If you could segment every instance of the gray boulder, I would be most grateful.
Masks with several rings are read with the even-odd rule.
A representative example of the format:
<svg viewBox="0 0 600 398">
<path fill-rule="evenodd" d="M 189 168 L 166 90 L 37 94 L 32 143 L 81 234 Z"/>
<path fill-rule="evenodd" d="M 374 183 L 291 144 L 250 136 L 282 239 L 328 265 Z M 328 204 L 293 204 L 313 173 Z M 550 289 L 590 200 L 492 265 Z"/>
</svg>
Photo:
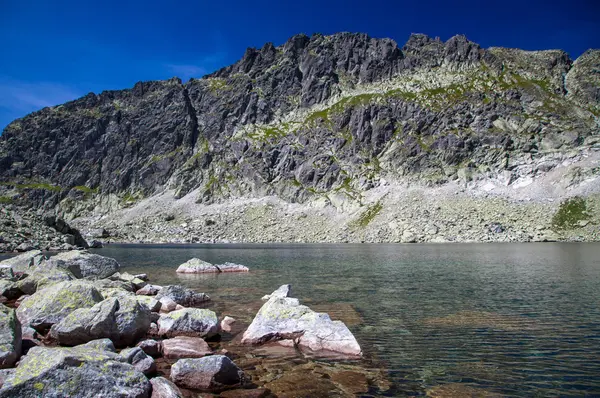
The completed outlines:
<svg viewBox="0 0 600 398">
<path fill-rule="evenodd" d="M 17 315 L 22 325 L 27 325 L 41 332 L 54 324 L 59 322 L 71 313 L 77 309 L 88 308 L 103 300 L 103 297 L 93 284 L 87 281 L 73 280 L 58 283 L 38 291 L 23 301 L 17 310 Z"/>
<path fill-rule="evenodd" d="M 205 302 L 210 301 L 210 297 L 204 293 L 197 293 L 192 290 L 179 285 L 169 285 L 171 286 L 166 286 L 161 289 L 156 296 L 156 299 L 160 301 L 164 296 L 169 298 L 178 304 L 184 306 L 192 306 L 199 305 Z"/>
<path fill-rule="evenodd" d="M 74 311 L 51 328 L 51 336 L 59 341 L 61 345 L 75 345 L 101 338 L 110 338 L 116 346 L 125 346 L 133 344 L 148 331 L 151 321 L 150 312 L 136 300 L 136 297 L 109 298 L 89 308 L 83 308 Z"/>
<path fill-rule="evenodd" d="M 219 272 L 225 273 L 230 272 L 249 272 L 249 268 L 243 265 L 233 263 L 229 262 L 226 262 L 226 263 L 215 265 L 219 270 Z"/>
<path fill-rule="evenodd" d="M 219 269 L 210 263 L 197 258 L 192 258 L 178 267 L 176 271 L 178 273 L 218 273 Z"/>
<path fill-rule="evenodd" d="M 29 271 L 34 268 L 42 262 L 43 262 L 45 258 L 40 250 L 32 250 L 2 261 L 0 263 L 0 267 L 9 267 L 15 272 L 25 272 Z"/>
<path fill-rule="evenodd" d="M 11 368 L 9 369 L 0 369 L 0 387 L 1 389 L 3 385 L 5 380 L 15 372 L 15 369 Z"/>
<path fill-rule="evenodd" d="M 169 380 L 163 377 L 151 378 L 150 382 L 152 385 L 152 393 L 151 398 L 184 398 L 181 392 L 177 386 Z"/>
<path fill-rule="evenodd" d="M 186 308 L 171 312 L 167 314 L 161 314 L 157 322 L 159 330 L 158 335 L 165 337 L 186 336 L 199 337 L 210 337 L 217 334 L 219 325 L 217 316 L 213 311 L 206 309 Z"/>
<path fill-rule="evenodd" d="M 12 279 L 15 277 L 13 269 L 10 266 L 6 265 L 2 265 L 4 266 L 0 266 L 0 279 Z"/>
<path fill-rule="evenodd" d="M 133 296 L 140 304 L 150 312 L 159 312 L 161 308 L 162 304 L 162 303 L 158 301 L 151 297 L 141 295 L 143 296 Z"/>
<path fill-rule="evenodd" d="M 22 338 L 21 325 L 14 310 L 0 304 L 0 368 L 5 368 L 12 367 L 19 358 L 21 354 L 21 348 Z"/>
<path fill-rule="evenodd" d="M 100 241 L 96 240 L 92 240 L 88 242 L 89 249 L 90 248 L 94 249 L 103 248 L 103 243 Z"/>
<path fill-rule="evenodd" d="M 289 343 L 295 345 L 312 353 L 327 355 L 329 353 L 333 353 L 351 357 L 357 357 L 362 355 L 361 348 L 353 335 L 342 321 L 332 321 L 327 314 L 314 312 L 309 307 L 301 305 L 297 299 L 293 298 L 273 296 L 263 305 L 250 325 L 243 335 L 242 343 L 256 345 L 275 340 L 289 340 Z"/>
<path fill-rule="evenodd" d="M 132 364 L 134 368 L 145 374 L 147 376 L 154 374 L 156 371 L 156 365 L 154 359 L 149 356 L 139 347 L 135 347 L 133 348 L 129 348 L 122 350 L 119 354 L 126 362 Z"/>
<path fill-rule="evenodd" d="M 15 287 L 19 289 L 24 294 L 31 295 L 35 293 L 36 291 L 63 281 L 70 281 L 76 278 L 69 270 L 46 266 L 42 264 L 31 271 L 27 277 L 15 283 Z"/>
<path fill-rule="evenodd" d="M 226 356 L 222 355 L 213 355 L 208 357 L 188 359 L 180 359 L 171 367 L 171 378 L 175 384 L 189 389 L 206 390 L 219 390 L 236 386 L 243 384 L 245 380 L 245 376 L 242 370 Z"/>
<path fill-rule="evenodd" d="M 162 342 L 151 339 L 147 339 L 142 341 L 137 344 L 137 347 L 140 347 L 146 354 L 151 356 L 154 357 L 158 357 L 161 355 L 162 351 Z"/>
<path fill-rule="evenodd" d="M 18 397 L 23 398 L 54 397 L 64 397 L 93 398 L 97 397 L 110 398 L 134 397 L 141 398 L 149 397 L 151 393 L 151 385 L 143 373 L 137 370 L 116 353 L 104 350 L 94 344 L 68 348 L 55 348 L 35 347 L 29 350 L 28 354 L 21 361 L 13 374 L 7 377 L 0 392 L 0 398 Z"/>
<path fill-rule="evenodd" d="M 137 296 L 138 295 L 142 295 L 151 296 L 157 295 L 162 288 L 162 286 L 148 284 L 136 291 Z"/>
<path fill-rule="evenodd" d="M 19 297 L 23 294 L 21 290 L 16 286 L 16 283 L 9 280 L 4 279 L 0 279 L 0 296 L 10 300 L 15 299 Z"/>
<path fill-rule="evenodd" d="M 147 282 L 137 277 L 126 272 L 121 273 L 117 272 L 107 278 L 114 281 L 120 281 L 125 282 L 131 284 L 131 290 L 136 291 L 140 289 L 148 284 Z"/>
<path fill-rule="evenodd" d="M 67 269 L 73 273 L 77 278 L 97 279 L 101 279 L 109 277 L 119 270 L 120 266 L 115 259 L 91 253 L 84 250 L 75 250 L 61 253 L 50 258 L 48 262 L 58 267 Z"/>
</svg>

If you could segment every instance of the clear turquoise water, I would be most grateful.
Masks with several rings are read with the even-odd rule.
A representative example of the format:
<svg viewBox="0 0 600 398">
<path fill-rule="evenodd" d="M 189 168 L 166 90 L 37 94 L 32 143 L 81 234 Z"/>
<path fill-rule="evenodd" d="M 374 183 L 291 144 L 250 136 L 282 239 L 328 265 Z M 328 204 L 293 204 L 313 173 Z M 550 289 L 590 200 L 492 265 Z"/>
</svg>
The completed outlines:
<svg viewBox="0 0 600 398">
<path fill-rule="evenodd" d="M 214 309 L 221 315 L 230 314 L 249 322 L 261 304 L 260 297 L 285 283 L 291 283 L 296 297 L 309 306 L 332 309 L 333 315 L 354 320 L 350 325 L 368 358 L 387 370 L 394 385 L 391 395 L 423 395 L 428 388 L 445 383 L 461 383 L 491 392 L 515 396 L 563 396 L 600 395 L 600 244 L 549 243 L 545 244 L 316 245 L 189 245 L 183 246 L 109 245 L 97 253 L 115 258 L 131 273 L 146 272 L 155 284 L 183 284 L 212 295 Z M 251 273 L 202 276 L 176 275 L 176 266 L 193 256 L 215 263 L 230 261 L 250 266 Z"/>
</svg>

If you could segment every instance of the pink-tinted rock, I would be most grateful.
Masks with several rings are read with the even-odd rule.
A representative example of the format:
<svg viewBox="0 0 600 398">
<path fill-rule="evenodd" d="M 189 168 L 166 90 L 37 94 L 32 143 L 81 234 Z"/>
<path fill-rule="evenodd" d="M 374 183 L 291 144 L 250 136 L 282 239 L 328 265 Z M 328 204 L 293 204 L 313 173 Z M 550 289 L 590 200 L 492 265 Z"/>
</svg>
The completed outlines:
<svg viewBox="0 0 600 398">
<path fill-rule="evenodd" d="M 245 376 L 241 369 L 226 356 L 218 355 L 213 355 L 202 358 L 181 359 L 174 364 L 171 369 L 171 379 L 178 385 L 186 388 L 200 390 L 219 390 L 236 386 L 243 384 L 245 380 Z"/>
<path fill-rule="evenodd" d="M 222 330 L 226 332 L 231 332 L 232 330 L 232 328 L 233 324 L 237 321 L 233 318 L 228 316 L 224 316 L 226 317 L 222 320 L 220 325 L 221 329 Z"/>
<path fill-rule="evenodd" d="M 216 265 L 220 272 L 249 272 L 249 268 L 245 266 L 239 264 L 231 263 L 227 262 L 227 263 Z"/>
<path fill-rule="evenodd" d="M 160 312 L 167 313 L 174 311 L 177 309 L 178 304 L 174 301 L 168 297 L 162 297 L 159 301 L 161 304 Z"/>
<path fill-rule="evenodd" d="M 151 398 L 182 398 L 183 396 L 181 392 L 177 386 L 169 380 L 163 377 L 157 377 L 149 380 L 152 385 L 152 393 Z"/>
<path fill-rule="evenodd" d="M 161 286 L 148 284 L 136 291 L 136 295 L 144 295 L 153 296 L 157 294 L 162 288 Z"/>
<path fill-rule="evenodd" d="M 208 262 L 201 260 L 197 258 L 193 258 L 180 265 L 176 271 L 178 273 L 216 273 L 220 272 L 219 269 L 212 264 Z"/>
<path fill-rule="evenodd" d="M 162 351 L 162 342 L 151 339 L 147 339 L 140 342 L 136 345 L 139 347 L 148 355 L 149 355 L 153 357 L 157 357 L 161 355 Z"/>
<path fill-rule="evenodd" d="M 173 359 L 190 358 L 200 358 L 212 353 L 212 351 L 208 345 L 203 339 L 198 337 L 179 336 L 170 339 L 162 340 L 162 351 L 165 358 Z"/>
</svg>

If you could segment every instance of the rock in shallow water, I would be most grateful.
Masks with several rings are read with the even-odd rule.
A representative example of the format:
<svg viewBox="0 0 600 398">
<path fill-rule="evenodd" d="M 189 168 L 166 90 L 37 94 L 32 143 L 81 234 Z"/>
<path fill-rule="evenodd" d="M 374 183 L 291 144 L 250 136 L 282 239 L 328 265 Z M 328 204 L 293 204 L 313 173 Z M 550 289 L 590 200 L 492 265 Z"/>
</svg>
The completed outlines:
<svg viewBox="0 0 600 398">
<path fill-rule="evenodd" d="M 151 378 L 150 382 L 152 385 L 152 393 L 151 398 L 182 398 L 183 396 L 181 392 L 177 386 L 169 380 L 163 377 Z"/>
<path fill-rule="evenodd" d="M 210 273 L 233 272 L 247 272 L 249 271 L 248 267 L 238 264 L 227 262 L 223 264 L 215 265 L 197 258 L 193 258 L 180 265 L 176 271 L 178 273 Z"/>
<path fill-rule="evenodd" d="M 204 358 L 188 359 L 181 359 L 174 364 L 171 369 L 171 378 L 176 384 L 186 388 L 202 390 L 218 390 L 243 384 L 245 377 L 243 372 L 228 357 L 221 355 L 213 355 Z"/>
<path fill-rule="evenodd" d="M 339 321 L 332 321 L 327 314 L 314 312 L 309 307 L 301 305 L 297 299 L 293 298 L 273 296 L 263 305 L 243 336 L 242 343 L 255 345 L 275 340 L 292 340 L 298 346 L 315 354 L 323 354 L 334 353 L 352 357 L 362 356 L 362 352 L 358 343 L 345 324 Z"/>
<path fill-rule="evenodd" d="M 210 297 L 204 293 L 197 293 L 192 290 L 179 285 L 170 285 L 164 287 L 160 290 L 156 296 L 156 300 L 162 301 L 161 299 L 166 297 L 172 300 L 177 304 L 184 306 L 194 306 L 199 305 L 205 302 L 210 301 Z"/>
<path fill-rule="evenodd" d="M 22 342 L 21 325 L 14 310 L 0 304 L 0 368 L 12 367 L 21 354 L 21 346 Z"/>
<path fill-rule="evenodd" d="M 214 335 L 218 332 L 218 320 L 217 316 L 214 312 L 207 309 L 186 308 L 161 315 L 157 322 L 159 330 L 158 335 L 165 337 L 186 336 L 197 337 L 210 337 Z"/>
<path fill-rule="evenodd" d="M 47 397 L 105 397 L 109 398 L 124 397 L 133 397 L 142 398 L 150 396 L 151 388 L 150 383 L 145 376 L 131 365 L 127 363 L 117 354 L 103 349 L 94 344 L 90 344 L 71 348 L 55 348 L 33 347 L 21 361 L 13 374 L 8 376 L 0 393 L 0 397 L 4 398 L 13 397 L 28 398 Z"/>
<path fill-rule="evenodd" d="M 200 358 L 212 353 L 211 349 L 203 339 L 198 337 L 180 336 L 169 339 L 162 340 L 162 351 L 165 358 L 173 359 L 190 358 Z"/>
<path fill-rule="evenodd" d="M 133 344 L 148 331 L 151 323 L 150 311 L 138 303 L 135 296 L 106 299 L 90 308 L 75 310 L 61 321 L 53 326 L 50 332 L 52 337 L 56 339 L 63 345 L 73 345 L 85 343 L 94 339 L 109 338 L 118 346 L 125 346 Z"/>
</svg>

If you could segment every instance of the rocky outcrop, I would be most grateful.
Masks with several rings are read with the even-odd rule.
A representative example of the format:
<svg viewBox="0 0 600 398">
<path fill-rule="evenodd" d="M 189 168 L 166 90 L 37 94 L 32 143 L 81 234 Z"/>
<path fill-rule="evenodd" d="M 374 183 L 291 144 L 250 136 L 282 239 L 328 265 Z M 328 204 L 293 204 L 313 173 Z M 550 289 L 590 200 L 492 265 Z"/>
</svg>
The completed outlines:
<svg viewBox="0 0 600 398">
<path fill-rule="evenodd" d="M 405 185 L 479 187 L 483 195 L 528 198 L 543 202 L 548 195 L 534 196 L 522 188 L 531 181 L 539 181 L 558 170 L 567 180 L 572 164 L 581 163 L 572 183 L 578 191 L 549 183 L 553 212 L 565 196 L 598 194 L 596 168 L 584 160 L 599 145 L 597 51 L 588 51 L 573 62 L 564 51 L 526 51 L 510 49 L 484 49 L 460 35 L 443 42 L 423 35 L 412 35 L 402 47 L 390 39 L 375 39 L 363 34 L 342 33 L 329 36 L 295 36 L 279 47 L 268 44 L 260 49 L 249 49 L 237 63 L 199 79 L 137 83 L 132 89 L 91 94 L 60 106 L 46 108 L 9 124 L 0 138 L 0 173 L 3 199 L 40 207 L 56 208 L 84 230 L 110 229 L 110 238 L 124 241 L 184 239 L 195 241 L 252 239 L 256 235 L 267 241 L 326 240 L 330 237 L 303 236 L 305 227 L 292 213 L 282 232 L 272 227 L 282 221 L 277 217 L 259 224 L 261 214 L 250 210 L 246 218 L 216 210 L 192 228 L 195 217 L 179 219 L 178 208 L 233 203 L 242 196 L 245 202 L 275 197 L 286 203 L 305 205 L 305 209 L 324 208 L 345 213 L 336 241 L 398 241 L 405 231 L 364 237 L 362 232 L 377 214 L 391 213 L 394 206 L 377 207 L 383 193 L 399 194 Z M 452 236 L 465 229 L 458 225 L 442 237 L 413 233 L 414 241 L 487 239 L 503 240 L 498 234 L 480 236 L 468 219 L 473 233 L 468 236 Z M 127 213 L 127 209 L 152 196 L 155 203 L 166 194 L 172 199 L 164 206 Z M 536 224 L 508 236 L 514 240 L 525 240 L 536 231 Z M 254 226 L 257 232 L 240 235 L 233 225 L 239 222 L 245 229 Z M 585 239 L 597 237 L 590 230 Z M 113 219 L 98 218 L 116 213 Z"/>
<path fill-rule="evenodd" d="M 57 323 L 52 326 L 50 333 L 61 345 L 73 345 L 82 344 L 96 339 L 107 338 L 111 339 L 116 346 L 125 346 L 132 345 L 148 331 L 151 323 L 150 313 L 147 308 L 139 304 L 135 296 L 106 299 L 90 308 L 81 308 L 74 311 Z"/>
<path fill-rule="evenodd" d="M 53 348 L 35 347 L 29 350 L 28 355 L 22 359 L 14 373 L 7 377 L 0 392 L 0 398 L 11 397 L 36 398 L 42 396 L 67 397 L 102 397 L 115 398 L 124 396 L 141 398 L 151 396 L 151 386 L 144 374 L 135 369 L 131 364 L 127 363 L 116 353 L 102 349 L 99 345 L 92 344 L 69 348 Z"/>
<path fill-rule="evenodd" d="M 171 312 L 167 314 L 161 314 L 157 322 L 159 330 L 158 335 L 165 337 L 186 336 L 197 337 L 213 337 L 218 331 L 219 325 L 217 315 L 212 311 L 206 309 L 186 308 Z"/>
<path fill-rule="evenodd" d="M 22 340 L 21 329 L 21 325 L 16 315 L 15 310 L 0 304 L 0 369 L 12 367 L 19 358 L 21 354 L 21 346 Z"/>
<path fill-rule="evenodd" d="M 60 253 L 50 258 L 47 262 L 52 265 L 61 268 L 67 269 L 74 274 L 77 278 L 96 279 L 101 279 L 106 278 L 116 273 L 120 267 L 119 263 L 114 259 L 87 252 L 87 251 L 74 250 L 66 252 Z"/>
<path fill-rule="evenodd" d="M 221 355 L 213 355 L 204 358 L 184 359 L 179 360 L 171 367 L 171 379 L 178 385 L 186 388 L 198 390 L 216 390 L 233 387 L 242 384 L 245 378 L 244 373 L 228 357 Z"/>
<path fill-rule="evenodd" d="M 261 308 L 248 328 L 243 334 L 242 343 L 257 345 L 272 341 L 286 340 L 285 344 L 290 344 L 315 355 L 329 355 L 333 353 L 353 357 L 358 357 L 362 355 L 361 349 L 355 338 L 346 326 L 340 321 L 332 321 L 327 314 L 314 312 L 309 307 L 300 305 L 298 299 L 273 295 Z"/>
<path fill-rule="evenodd" d="M 156 299 L 160 301 L 164 298 L 168 298 L 180 305 L 185 306 L 195 306 L 200 305 L 210 300 L 210 297 L 204 293 L 197 293 L 190 289 L 179 285 L 170 285 L 162 288 L 156 295 Z"/>
<path fill-rule="evenodd" d="M 22 325 L 27 325 L 41 332 L 64 319 L 72 312 L 78 309 L 89 308 L 103 300 L 102 296 L 92 283 L 85 281 L 76 280 L 61 282 L 38 291 L 34 294 L 26 298 L 17 309 L 17 315 Z"/>
</svg>

